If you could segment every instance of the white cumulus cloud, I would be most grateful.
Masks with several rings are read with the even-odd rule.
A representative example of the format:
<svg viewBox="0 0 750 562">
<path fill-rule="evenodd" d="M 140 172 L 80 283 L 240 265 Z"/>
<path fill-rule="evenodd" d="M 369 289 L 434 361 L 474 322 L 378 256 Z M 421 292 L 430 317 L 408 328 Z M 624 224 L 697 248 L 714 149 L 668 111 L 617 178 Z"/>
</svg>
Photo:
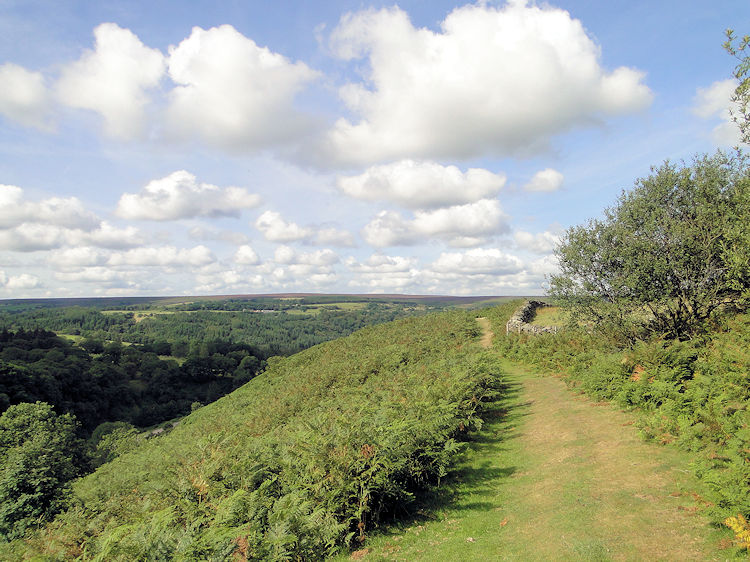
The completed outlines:
<svg viewBox="0 0 750 562">
<path fill-rule="evenodd" d="M 416 210 L 413 219 L 406 219 L 399 213 L 392 211 L 382 211 L 369 223 L 363 228 L 362 235 L 367 242 L 376 247 L 384 247 L 422 243 L 436 238 L 446 240 L 449 244 L 457 246 L 471 246 L 478 245 L 488 236 L 508 231 L 507 218 L 497 200 L 484 199 L 473 203 L 428 211 Z"/>
<path fill-rule="evenodd" d="M 195 240 L 216 241 L 220 241 L 225 242 L 239 246 L 248 243 L 248 237 L 244 234 L 240 232 L 225 230 L 220 230 L 205 226 L 194 226 L 189 229 L 188 234 L 190 238 Z"/>
<path fill-rule="evenodd" d="M 215 257 L 207 246 L 200 245 L 187 249 L 179 249 L 172 246 L 135 248 L 127 251 L 112 254 L 108 261 L 108 266 L 165 266 L 174 267 L 189 266 L 196 267 L 208 265 L 216 261 Z"/>
<path fill-rule="evenodd" d="M 95 48 L 84 52 L 80 59 L 63 67 L 57 87 L 60 100 L 68 106 L 95 111 L 103 117 L 105 131 L 108 135 L 129 140 L 142 134 L 145 124 L 145 109 L 149 101 L 148 91 L 158 86 L 165 69 L 164 55 L 158 50 L 145 47 L 135 34 L 112 23 L 104 23 L 94 28 Z"/>
<path fill-rule="evenodd" d="M 563 174 L 558 171 L 551 168 L 547 168 L 536 173 L 534 175 L 528 183 L 524 185 L 523 189 L 527 191 L 538 192 L 551 192 L 559 190 L 562 186 L 564 179 Z"/>
<path fill-rule="evenodd" d="M 99 249 L 85 246 L 79 247 L 67 248 L 50 252 L 47 259 L 49 263 L 58 268 L 62 269 L 66 269 L 104 265 L 107 261 L 107 255 Z"/>
<path fill-rule="evenodd" d="M 241 245 L 237 250 L 234 256 L 234 262 L 241 265 L 255 265 L 260 263 L 260 259 L 257 253 L 251 246 L 247 245 Z"/>
<path fill-rule="evenodd" d="M 334 265 L 340 261 L 339 256 L 333 251 L 329 249 L 323 249 L 308 253 L 298 252 L 286 245 L 282 245 L 277 248 L 274 255 L 274 261 L 279 264 L 290 265 L 308 265 L 321 267 Z"/>
<path fill-rule="evenodd" d="M 366 58 L 369 64 L 364 82 L 347 84 L 339 93 L 358 121 L 340 118 L 328 135 L 325 156 L 336 163 L 361 164 L 401 158 L 466 158 L 487 153 L 512 154 L 542 147 L 552 135 L 611 116 L 641 110 L 650 104 L 653 94 L 643 82 L 644 73 L 624 66 L 608 73 L 600 64 L 600 50 L 581 24 L 567 12 L 550 6 L 513 2 L 498 8 L 482 2 L 455 9 L 444 19 L 439 32 L 414 27 L 406 12 L 397 7 L 378 10 L 371 9 L 345 15 L 331 35 L 332 52 L 345 61 Z"/>
<path fill-rule="evenodd" d="M 706 88 L 698 88 L 694 100 L 694 104 L 692 109 L 694 114 L 704 119 L 721 119 L 720 123 L 713 128 L 712 135 L 714 142 L 721 146 L 734 146 L 740 143 L 740 133 L 738 127 L 732 120 L 730 110 L 736 109 L 736 104 L 731 100 L 737 86 L 736 79 L 727 79 L 722 81 L 716 81 Z"/>
<path fill-rule="evenodd" d="M 135 227 L 117 228 L 85 209 L 81 201 L 74 197 L 66 198 L 55 197 L 34 201 L 27 199 L 22 188 L 9 185 L 0 185 L 0 250 L 8 250 L 26 252 L 55 249 L 67 246 L 95 246 L 105 248 L 127 248 L 141 245 L 144 241 L 142 234 Z"/>
<path fill-rule="evenodd" d="M 195 26 L 190 36 L 175 47 L 170 47 L 168 65 L 169 76 L 177 86 L 172 90 L 167 115 L 168 128 L 172 135 L 181 138 L 197 137 L 221 146 L 236 147 L 259 147 L 293 138 L 304 129 L 306 119 L 293 105 L 294 96 L 309 82 L 317 78 L 318 73 L 301 62 L 291 62 L 283 56 L 257 44 L 228 24 L 206 30 Z"/>
<path fill-rule="evenodd" d="M 449 253 L 443 253 L 431 264 L 431 269 L 436 272 L 462 275 L 490 274 L 501 275 L 521 272 L 523 268 L 521 260 L 515 256 L 503 252 L 495 248 L 474 248 L 465 252 Z"/>
<path fill-rule="evenodd" d="M 23 273 L 17 276 L 12 276 L 8 277 L 4 285 L 6 289 L 15 290 L 24 290 L 36 288 L 41 286 L 41 281 L 37 276 L 25 273 Z"/>
<path fill-rule="evenodd" d="M 288 222 L 284 220 L 280 213 L 273 211 L 265 211 L 255 222 L 255 227 L 262 233 L 266 240 L 277 242 L 287 242 L 296 241 L 311 237 L 315 233 L 312 229 L 300 226 L 293 222 Z"/>
<path fill-rule="evenodd" d="M 537 234 L 533 234 L 525 231 L 518 231 L 514 233 L 514 239 L 519 248 L 535 253 L 542 254 L 550 254 L 560 242 L 560 235 L 549 231 L 545 231 Z"/>
<path fill-rule="evenodd" d="M 370 255 L 364 262 L 359 262 L 355 258 L 351 257 L 347 259 L 346 264 L 349 269 L 358 273 L 369 274 L 402 273 L 408 272 L 416 267 L 417 261 L 415 258 L 398 256 L 390 256 L 380 253 Z"/>
<path fill-rule="evenodd" d="M 138 193 L 124 193 L 120 199 L 116 211 L 117 216 L 127 219 L 165 221 L 196 217 L 218 217 L 225 216 L 238 217 L 241 210 L 256 207 L 260 202 L 260 196 L 248 192 L 245 188 L 237 187 L 220 188 L 211 184 L 198 182 L 196 176 L 184 170 L 180 170 L 160 179 L 152 180 Z"/>
<path fill-rule="evenodd" d="M 0 185 L 0 228 L 10 228 L 28 222 L 33 222 L 53 225 L 57 227 L 91 229 L 100 223 L 98 218 L 84 208 L 82 203 L 76 197 L 64 198 L 53 197 L 39 201 L 30 201 L 26 199 L 22 188 L 10 185 Z"/>
<path fill-rule="evenodd" d="M 354 238 L 350 232 L 333 227 L 322 227 L 317 229 L 314 235 L 309 242 L 316 245 L 330 245 L 340 247 L 351 247 L 355 245 Z"/>
<path fill-rule="evenodd" d="M 46 86 L 44 76 L 40 73 L 27 70 L 22 67 L 12 63 L 0 64 L 0 114 L 23 125 L 44 129 L 49 129 L 50 96 Z"/>
<path fill-rule="evenodd" d="M 371 166 L 364 173 L 354 176 L 342 176 L 337 179 L 337 186 L 343 193 L 358 199 L 391 201 L 408 208 L 426 209 L 474 202 L 497 194 L 507 180 L 503 174 L 496 174 L 484 169 L 472 168 L 463 173 L 457 166 L 444 166 L 434 162 L 405 159 L 391 164 Z"/>
</svg>

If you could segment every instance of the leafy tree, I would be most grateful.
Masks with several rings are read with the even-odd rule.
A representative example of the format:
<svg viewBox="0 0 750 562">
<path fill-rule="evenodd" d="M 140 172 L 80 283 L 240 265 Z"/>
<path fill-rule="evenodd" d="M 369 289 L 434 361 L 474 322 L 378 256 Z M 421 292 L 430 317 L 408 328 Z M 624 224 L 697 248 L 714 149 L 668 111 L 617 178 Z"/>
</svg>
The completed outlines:
<svg viewBox="0 0 750 562">
<path fill-rule="evenodd" d="M 93 433 L 89 441 L 94 447 L 94 451 L 92 457 L 92 464 L 97 467 L 137 447 L 140 439 L 136 428 L 127 422 L 117 421 L 119 422 L 106 422 L 99 425 Z"/>
<path fill-rule="evenodd" d="M 61 510 L 68 490 L 67 483 L 80 474 L 84 463 L 82 444 L 76 437 L 77 423 L 71 414 L 56 415 L 50 405 L 42 402 L 18 404 L 10 407 L 0 417 L 0 535 L 10 539 L 22 536 L 26 529 Z"/>
<path fill-rule="evenodd" d="M 577 316 L 596 322 L 599 327 L 616 328 L 631 340 L 643 326 L 667 337 L 686 339 L 699 332 L 714 312 L 722 307 L 746 305 L 750 296 L 750 265 L 747 254 L 750 243 L 750 170 L 743 155 L 730 156 L 719 153 L 694 159 L 693 165 L 678 166 L 668 162 L 653 170 L 650 176 L 637 181 L 633 190 L 622 194 L 615 206 L 606 210 L 603 217 L 569 229 L 556 251 L 562 273 L 551 278 L 551 294 L 570 306 Z"/>
<path fill-rule="evenodd" d="M 740 129 L 742 142 L 750 145 L 750 36 L 744 36 L 741 40 L 737 39 L 732 29 L 726 29 L 727 40 L 723 45 L 726 51 L 739 60 L 734 70 L 733 75 L 739 83 L 731 100 L 736 104 L 736 109 L 732 111 L 732 118 Z"/>
</svg>

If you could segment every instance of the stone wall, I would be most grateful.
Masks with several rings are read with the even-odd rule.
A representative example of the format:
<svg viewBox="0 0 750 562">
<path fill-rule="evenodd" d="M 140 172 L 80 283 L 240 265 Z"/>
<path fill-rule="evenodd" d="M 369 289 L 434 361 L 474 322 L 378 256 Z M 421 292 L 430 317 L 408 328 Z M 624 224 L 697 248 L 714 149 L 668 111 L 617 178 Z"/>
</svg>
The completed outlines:
<svg viewBox="0 0 750 562">
<path fill-rule="evenodd" d="M 506 324 L 506 334 L 511 332 L 516 333 L 543 334 L 541 333 L 557 333 L 557 327 L 553 326 L 541 326 L 533 325 L 529 323 L 535 317 L 537 308 L 548 306 L 545 302 L 531 300 L 526 302 L 514 313 Z"/>
</svg>

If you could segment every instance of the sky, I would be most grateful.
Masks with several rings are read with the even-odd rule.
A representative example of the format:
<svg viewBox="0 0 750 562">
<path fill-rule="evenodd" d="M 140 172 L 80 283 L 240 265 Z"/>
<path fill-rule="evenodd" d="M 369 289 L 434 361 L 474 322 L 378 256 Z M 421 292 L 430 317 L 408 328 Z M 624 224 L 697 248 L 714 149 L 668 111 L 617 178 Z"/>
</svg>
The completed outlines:
<svg viewBox="0 0 750 562">
<path fill-rule="evenodd" d="M 137 1 L 0 0 L 0 298 L 241 294 L 292 292 L 484 295 L 539 295 L 556 269 L 553 249 L 566 229 L 599 216 L 654 166 L 737 145 L 739 136 L 729 114 L 735 62 L 722 48 L 726 28 L 750 34 L 750 1 L 705 2 L 636 0 L 527 2 L 367 1 Z"/>
</svg>

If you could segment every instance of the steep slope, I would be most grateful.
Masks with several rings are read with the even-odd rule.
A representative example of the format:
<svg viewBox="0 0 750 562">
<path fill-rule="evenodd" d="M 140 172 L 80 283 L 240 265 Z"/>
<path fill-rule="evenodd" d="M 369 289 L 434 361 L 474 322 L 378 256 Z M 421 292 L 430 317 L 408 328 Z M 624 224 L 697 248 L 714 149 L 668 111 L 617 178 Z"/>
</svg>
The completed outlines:
<svg viewBox="0 0 750 562">
<path fill-rule="evenodd" d="M 454 438 L 480 425 L 479 413 L 498 382 L 493 362 L 482 356 L 474 315 L 464 312 L 451 312 L 365 329 L 349 337 L 318 346 L 286 359 L 270 360 L 267 372 L 221 400 L 197 410 L 170 434 L 147 442 L 76 483 L 70 509 L 34 536 L 0 548 L 0 557 L 9 559 L 35 555 L 48 559 L 134 560 L 139 559 L 316 559 L 363 537 L 379 516 L 411 501 L 414 494 L 444 476 L 463 445 Z"/>
</svg>

